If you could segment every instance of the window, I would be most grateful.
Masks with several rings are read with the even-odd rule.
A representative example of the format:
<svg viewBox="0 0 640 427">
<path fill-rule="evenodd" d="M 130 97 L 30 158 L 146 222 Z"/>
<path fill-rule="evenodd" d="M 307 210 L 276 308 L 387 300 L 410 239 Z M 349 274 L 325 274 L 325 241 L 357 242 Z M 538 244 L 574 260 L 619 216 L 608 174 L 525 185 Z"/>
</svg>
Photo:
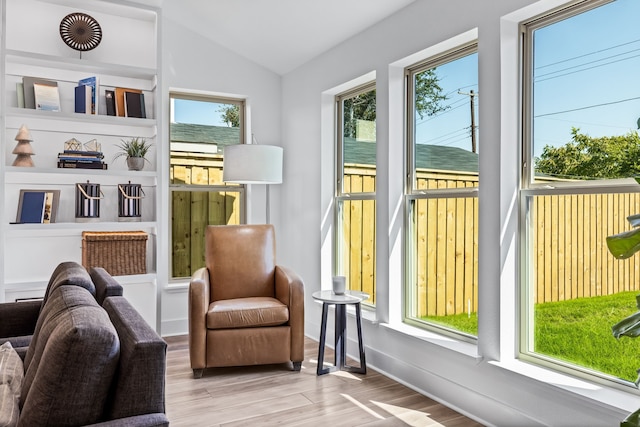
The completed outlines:
<svg viewBox="0 0 640 427">
<path fill-rule="evenodd" d="M 562 370 L 579 371 L 592 377 L 623 382 L 636 379 L 638 343 L 628 339 L 614 340 L 611 326 L 636 310 L 635 295 L 640 288 L 640 265 L 637 257 L 617 261 L 608 251 L 605 237 L 630 229 L 625 217 L 640 212 L 639 186 L 629 178 L 640 173 L 640 138 L 637 131 L 640 108 L 640 92 L 635 83 L 640 62 L 640 29 L 637 24 L 640 2 L 633 0 L 582 2 L 528 22 L 523 26 L 524 48 L 524 73 L 523 174 L 520 193 L 522 227 L 525 235 L 522 247 L 522 309 L 520 347 L 521 356 Z"/>
<path fill-rule="evenodd" d="M 244 143 L 244 101 L 180 94 L 170 94 L 171 106 L 170 135 L 170 176 L 172 264 L 171 273 L 172 278 L 190 277 L 195 270 L 204 266 L 204 231 L 207 225 L 239 224 L 244 222 L 244 187 L 239 185 L 227 185 L 222 180 L 223 154 L 225 146 Z"/>
<path fill-rule="evenodd" d="M 478 133 L 478 61 L 476 44 L 469 44 L 406 69 L 407 93 L 407 156 L 408 180 L 406 186 L 407 226 L 405 259 L 406 269 L 406 297 L 405 320 L 412 324 L 437 328 L 441 331 L 472 339 L 477 336 L 478 266 L 477 260 L 478 244 L 478 156 L 481 148 Z"/>
<path fill-rule="evenodd" d="M 336 275 L 346 275 L 347 289 L 367 292 L 371 297 L 363 303 L 375 305 L 375 228 L 376 206 L 375 200 L 376 182 L 376 97 L 375 82 L 336 97 L 337 113 L 337 150 L 336 197 L 335 203 L 336 211 L 336 247 L 334 264 Z"/>
</svg>

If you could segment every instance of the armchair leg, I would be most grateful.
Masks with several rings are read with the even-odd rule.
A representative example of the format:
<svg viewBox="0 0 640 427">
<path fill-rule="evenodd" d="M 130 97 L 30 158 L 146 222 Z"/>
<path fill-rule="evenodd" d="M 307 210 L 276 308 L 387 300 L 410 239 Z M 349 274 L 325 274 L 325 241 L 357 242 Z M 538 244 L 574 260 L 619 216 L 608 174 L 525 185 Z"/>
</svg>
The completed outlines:
<svg viewBox="0 0 640 427">
<path fill-rule="evenodd" d="M 198 379 L 202 377 L 204 369 L 193 369 L 193 375 L 195 379 Z"/>
<path fill-rule="evenodd" d="M 296 371 L 300 371 L 301 369 L 302 361 L 298 361 L 300 362 L 293 362 L 293 370 Z"/>
</svg>

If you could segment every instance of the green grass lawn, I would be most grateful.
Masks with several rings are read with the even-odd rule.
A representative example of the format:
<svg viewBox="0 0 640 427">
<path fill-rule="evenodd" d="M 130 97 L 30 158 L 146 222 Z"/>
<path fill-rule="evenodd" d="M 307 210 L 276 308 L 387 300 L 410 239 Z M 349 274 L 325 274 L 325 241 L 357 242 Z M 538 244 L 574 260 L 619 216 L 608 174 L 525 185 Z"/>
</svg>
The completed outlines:
<svg viewBox="0 0 640 427">
<path fill-rule="evenodd" d="M 600 297 L 584 298 L 566 301 L 538 304 L 535 308 L 535 352 L 565 361 L 583 366 L 630 381 L 635 381 L 638 375 L 637 371 L 640 366 L 640 338 L 634 339 L 626 337 L 616 340 L 611 333 L 611 327 L 620 320 L 637 311 L 635 297 L 638 292 L 634 291 Z M 422 319 L 477 336 L 477 316 L 464 314 L 454 316 L 426 317 Z"/>
</svg>

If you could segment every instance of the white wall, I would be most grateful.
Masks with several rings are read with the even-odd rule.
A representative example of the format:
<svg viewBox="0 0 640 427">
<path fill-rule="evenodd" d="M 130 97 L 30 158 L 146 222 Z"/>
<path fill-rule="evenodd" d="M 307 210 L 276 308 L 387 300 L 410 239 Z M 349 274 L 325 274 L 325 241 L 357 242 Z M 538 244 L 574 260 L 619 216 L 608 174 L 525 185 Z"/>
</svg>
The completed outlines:
<svg viewBox="0 0 640 427">
<path fill-rule="evenodd" d="M 330 287 L 333 178 L 334 165 L 332 97 L 349 82 L 358 82 L 366 75 L 375 75 L 377 82 L 378 206 L 377 239 L 377 313 L 369 313 L 364 325 L 364 337 L 368 364 L 488 425 L 513 426 L 545 425 L 564 426 L 615 426 L 637 403 L 634 394 L 615 391 L 530 366 L 515 360 L 516 290 L 515 248 L 517 233 L 513 201 L 517 188 L 518 140 L 511 123 L 501 123 L 502 102 L 517 98 L 517 85 L 504 92 L 500 86 L 510 79 L 501 75 L 501 17 L 523 7 L 536 4 L 533 0 L 431 0 L 415 2 L 395 15 L 284 76 L 282 83 L 282 140 L 287 154 L 280 215 L 282 222 L 279 238 L 279 260 L 297 270 L 306 282 L 306 334 L 317 339 L 319 335 L 320 306 L 309 297 L 314 290 Z M 401 324 L 401 246 L 403 162 L 401 72 L 405 58 L 452 38 L 477 29 L 479 44 L 479 129 L 482 146 L 480 158 L 480 304 L 478 345 L 459 343 L 433 334 L 417 331 Z M 351 333 L 350 349 L 358 349 Z M 508 73 L 517 73 L 517 67 L 505 67 Z"/>
<path fill-rule="evenodd" d="M 259 143 L 280 145 L 281 103 L 281 77 L 213 42 L 207 40 L 190 28 L 179 24 L 171 18 L 183 13 L 178 2 L 168 2 L 162 12 L 161 34 L 162 88 L 164 112 L 161 126 L 165 127 L 163 149 L 168 148 L 169 102 L 168 94 L 172 90 L 185 90 L 218 95 L 236 96 L 246 99 L 251 127 L 248 131 L 255 135 Z M 169 227 L 159 231 L 158 278 L 160 293 L 161 333 L 166 336 L 187 333 L 187 290 L 185 282 L 169 281 L 170 231 Z M 248 223 L 265 222 L 265 186 L 254 185 L 249 187 L 248 196 L 249 201 Z M 160 224 L 169 224 L 169 211 L 168 194 L 164 193 L 160 202 L 163 207 L 158 219 Z M 271 197 L 272 212 L 270 221 L 277 225 L 278 186 L 272 186 Z M 160 181 L 168 183 L 168 150 L 163 154 L 166 164 L 159 169 L 165 174 Z"/>
</svg>

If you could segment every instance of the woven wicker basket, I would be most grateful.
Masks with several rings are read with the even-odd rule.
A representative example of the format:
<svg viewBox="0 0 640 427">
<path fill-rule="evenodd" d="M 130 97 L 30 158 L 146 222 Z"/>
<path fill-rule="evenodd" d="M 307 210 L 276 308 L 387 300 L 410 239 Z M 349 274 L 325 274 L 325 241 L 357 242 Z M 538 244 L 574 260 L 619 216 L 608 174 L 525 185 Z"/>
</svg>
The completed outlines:
<svg viewBox="0 0 640 427">
<path fill-rule="evenodd" d="M 148 237 L 147 233 L 142 231 L 106 232 L 83 231 L 82 234 L 82 263 L 85 268 L 96 267 L 102 267 L 113 276 L 144 274 L 146 273 L 146 245 Z"/>
</svg>

